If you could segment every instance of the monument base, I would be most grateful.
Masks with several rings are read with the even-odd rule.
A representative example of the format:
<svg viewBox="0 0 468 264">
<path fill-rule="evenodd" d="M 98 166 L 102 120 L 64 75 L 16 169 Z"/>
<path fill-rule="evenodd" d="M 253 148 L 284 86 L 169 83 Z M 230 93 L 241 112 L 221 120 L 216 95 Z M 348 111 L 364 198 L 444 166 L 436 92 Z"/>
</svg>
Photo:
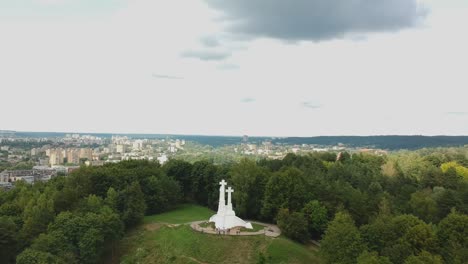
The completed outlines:
<svg viewBox="0 0 468 264">
<path fill-rule="evenodd" d="M 215 227 L 222 230 L 229 229 L 236 227 L 244 227 L 249 229 L 253 229 L 252 224 L 243 220 L 240 218 L 234 215 L 222 215 L 214 214 L 209 220 L 209 222 L 213 222 L 215 223 Z"/>
</svg>

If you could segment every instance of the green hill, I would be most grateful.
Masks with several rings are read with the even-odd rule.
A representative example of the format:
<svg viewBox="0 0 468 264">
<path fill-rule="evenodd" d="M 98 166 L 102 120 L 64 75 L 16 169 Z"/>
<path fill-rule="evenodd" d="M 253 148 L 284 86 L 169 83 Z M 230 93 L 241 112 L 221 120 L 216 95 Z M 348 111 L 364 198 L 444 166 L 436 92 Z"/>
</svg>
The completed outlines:
<svg viewBox="0 0 468 264">
<path fill-rule="evenodd" d="M 177 210 L 167 213 L 146 217 L 143 225 L 127 234 L 120 246 L 120 263 L 196 263 L 315 263 L 321 263 L 315 251 L 283 237 L 273 238 L 262 236 L 223 236 L 203 234 L 193 231 L 189 226 L 182 223 L 206 219 L 214 212 L 202 207 L 189 205 L 185 205 Z M 111 263 L 119 263 L 115 258 Z"/>
</svg>

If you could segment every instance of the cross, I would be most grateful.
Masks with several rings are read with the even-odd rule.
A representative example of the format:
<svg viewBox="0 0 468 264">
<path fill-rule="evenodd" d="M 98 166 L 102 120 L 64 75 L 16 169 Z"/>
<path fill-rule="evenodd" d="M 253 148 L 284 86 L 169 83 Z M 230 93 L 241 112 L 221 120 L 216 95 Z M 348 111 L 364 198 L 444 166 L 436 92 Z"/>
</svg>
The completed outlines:
<svg viewBox="0 0 468 264">
<path fill-rule="evenodd" d="M 227 183 L 224 179 L 219 183 L 222 187 L 223 186 L 227 185 Z"/>
<path fill-rule="evenodd" d="M 230 193 L 234 192 L 234 188 L 233 190 L 231 187 L 227 187 L 229 188 L 225 191 L 228 193 Z"/>
</svg>

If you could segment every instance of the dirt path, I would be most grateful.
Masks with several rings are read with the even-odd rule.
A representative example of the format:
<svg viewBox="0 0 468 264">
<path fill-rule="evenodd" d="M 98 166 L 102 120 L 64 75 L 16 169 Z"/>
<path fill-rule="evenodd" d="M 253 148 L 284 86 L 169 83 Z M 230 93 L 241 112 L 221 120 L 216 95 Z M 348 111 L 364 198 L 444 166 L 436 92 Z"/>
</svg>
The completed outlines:
<svg viewBox="0 0 468 264">
<path fill-rule="evenodd" d="M 251 222 L 258 224 L 263 225 L 267 228 L 257 231 L 258 232 L 243 232 L 237 233 L 236 234 L 235 229 L 232 229 L 230 233 L 225 233 L 222 235 L 240 236 L 244 236 L 265 235 L 271 237 L 276 237 L 280 236 L 281 232 L 279 228 L 275 225 L 257 222 Z M 205 221 L 198 221 L 190 223 L 191 228 L 196 231 L 203 233 L 219 235 L 216 230 L 214 230 L 211 228 L 206 228 L 200 227 L 200 224 L 207 222 Z"/>
</svg>

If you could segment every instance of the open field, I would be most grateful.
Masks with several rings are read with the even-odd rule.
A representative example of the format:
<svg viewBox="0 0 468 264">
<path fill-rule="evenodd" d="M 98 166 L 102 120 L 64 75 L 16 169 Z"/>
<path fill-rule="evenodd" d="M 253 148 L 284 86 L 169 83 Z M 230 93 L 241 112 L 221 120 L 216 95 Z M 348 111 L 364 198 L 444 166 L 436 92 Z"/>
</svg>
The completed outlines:
<svg viewBox="0 0 468 264">
<path fill-rule="evenodd" d="M 168 212 L 160 214 L 149 216 L 144 217 L 144 224 L 155 223 L 178 224 L 182 224 L 202 220 L 208 220 L 215 212 L 205 207 L 200 206 L 196 205 L 188 205 L 186 204 L 181 206 L 175 210 Z"/>
<path fill-rule="evenodd" d="M 197 206 L 186 205 L 174 211 L 145 218 L 145 224 L 126 235 L 120 247 L 125 253 L 120 259 L 120 263 L 177 263 L 258 263 L 262 259 L 269 263 L 321 263 L 315 251 L 282 237 L 276 239 L 263 236 L 224 236 L 204 234 L 194 231 L 187 225 L 175 225 L 202 219 L 213 214 L 210 210 Z"/>
</svg>

